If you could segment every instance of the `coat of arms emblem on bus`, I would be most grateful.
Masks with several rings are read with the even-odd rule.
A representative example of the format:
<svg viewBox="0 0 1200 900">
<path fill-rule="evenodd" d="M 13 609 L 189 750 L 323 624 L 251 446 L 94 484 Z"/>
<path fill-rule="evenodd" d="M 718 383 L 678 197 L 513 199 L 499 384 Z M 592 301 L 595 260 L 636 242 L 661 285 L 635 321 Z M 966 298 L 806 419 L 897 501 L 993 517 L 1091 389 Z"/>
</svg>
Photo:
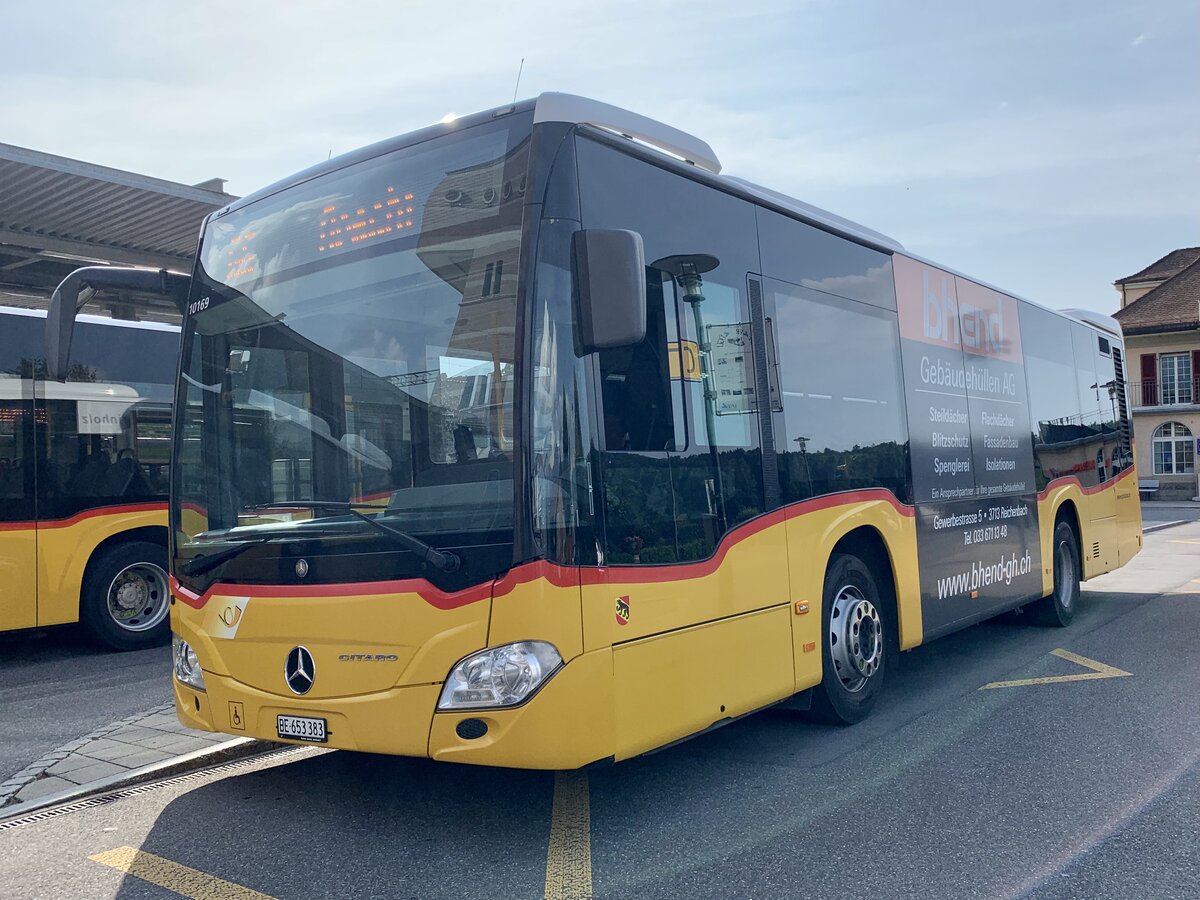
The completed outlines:
<svg viewBox="0 0 1200 900">
<path fill-rule="evenodd" d="M 628 624 L 630 616 L 630 600 L 628 596 L 619 596 L 615 602 L 615 617 L 618 625 L 624 626 Z"/>
</svg>

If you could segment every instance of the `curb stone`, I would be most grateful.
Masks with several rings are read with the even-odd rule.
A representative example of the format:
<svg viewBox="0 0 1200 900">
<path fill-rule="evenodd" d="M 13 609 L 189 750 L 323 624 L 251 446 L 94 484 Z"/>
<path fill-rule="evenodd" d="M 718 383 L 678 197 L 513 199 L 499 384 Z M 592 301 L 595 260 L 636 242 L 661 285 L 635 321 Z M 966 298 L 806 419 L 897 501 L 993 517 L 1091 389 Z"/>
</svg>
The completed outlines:
<svg viewBox="0 0 1200 900">
<path fill-rule="evenodd" d="M 205 732 L 196 732 L 174 723 L 169 727 L 147 727 L 145 740 L 152 742 L 144 745 L 136 740 L 122 741 L 109 738 L 114 733 L 173 711 L 173 701 L 108 724 L 51 751 L 0 783 L 0 809 L 24 804 L 18 794 L 38 780 L 62 777 L 48 771 L 66 759 L 76 758 L 80 762 L 72 770 L 99 763 L 114 765 L 125 770 L 90 783 L 85 783 L 57 793 L 75 793 L 92 790 L 94 785 L 132 775 L 145 769 L 167 766 L 177 759 L 205 758 L 203 751 L 219 748 L 231 749 L 238 742 L 267 746 L 261 742 L 215 735 Z M 138 765 L 138 759 L 144 763 L 146 750 L 152 750 L 170 758 L 148 765 Z M 102 754 L 98 748 L 95 757 L 87 753 L 89 745 L 106 748 Z M 66 782 L 72 782 L 68 771 L 60 770 Z M 31 802 L 42 802 L 40 798 L 26 798 Z M 130 765 L 122 765 L 122 759 L 130 759 Z M 121 752 L 123 746 L 128 746 L 128 752 Z"/>
<path fill-rule="evenodd" d="M 8 821 L 107 791 L 113 791 L 144 783 L 171 777 L 284 748 L 298 750 L 309 749 L 248 738 L 232 738 L 226 741 L 160 762 L 134 769 L 94 781 L 6 806 L 0 807 L 0 828 Z"/>
</svg>

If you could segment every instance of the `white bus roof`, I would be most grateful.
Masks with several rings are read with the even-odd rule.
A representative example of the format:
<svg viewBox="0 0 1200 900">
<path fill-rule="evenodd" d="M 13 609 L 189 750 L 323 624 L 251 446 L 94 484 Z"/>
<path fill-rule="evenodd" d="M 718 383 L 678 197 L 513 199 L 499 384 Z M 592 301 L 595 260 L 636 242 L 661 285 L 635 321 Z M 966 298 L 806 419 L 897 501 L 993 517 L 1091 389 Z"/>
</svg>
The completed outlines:
<svg viewBox="0 0 1200 900">
<path fill-rule="evenodd" d="M 1111 317 L 1088 310 L 1077 309 L 1061 310 L 1025 298 L 935 262 L 907 252 L 900 242 L 885 234 L 785 194 L 761 186 L 741 178 L 722 174 L 722 165 L 709 144 L 698 137 L 639 114 L 587 98 L 569 94 L 552 92 L 539 95 L 534 104 L 534 120 L 588 125 L 618 134 L 680 159 L 737 188 L 739 193 L 746 194 L 792 213 L 801 219 L 833 233 L 839 234 L 888 252 L 898 252 L 948 273 L 1120 337 L 1122 333 L 1119 323 Z"/>
<path fill-rule="evenodd" d="M 534 107 L 534 122 L 557 122 L 588 125 L 616 133 L 676 157 L 725 181 L 734 182 L 742 193 L 749 193 L 776 206 L 782 207 L 802 218 L 829 230 L 850 235 L 861 241 L 892 251 L 904 250 L 900 243 L 887 235 L 782 193 L 766 188 L 744 179 L 720 174 L 723 167 L 709 144 L 698 137 L 673 127 L 625 109 L 576 95 L 548 92 L 537 96 Z"/>
<path fill-rule="evenodd" d="M 88 314 L 81 314 L 76 317 L 77 322 L 109 326 L 179 333 L 181 326 L 158 322 L 146 321 L 132 321 Z M 45 319 L 48 313 L 44 310 L 0 306 L 0 315 L 10 315 Z"/>
<path fill-rule="evenodd" d="M 143 399 L 137 390 L 127 385 L 110 383 L 76 382 L 61 383 L 56 381 L 37 380 L 34 387 L 34 393 L 38 399 L 52 400 L 93 401 L 105 401 L 120 402 L 126 405 Z M 29 399 L 23 384 L 29 380 L 15 377 L 0 378 L 0 401 Z"/>
</svg>

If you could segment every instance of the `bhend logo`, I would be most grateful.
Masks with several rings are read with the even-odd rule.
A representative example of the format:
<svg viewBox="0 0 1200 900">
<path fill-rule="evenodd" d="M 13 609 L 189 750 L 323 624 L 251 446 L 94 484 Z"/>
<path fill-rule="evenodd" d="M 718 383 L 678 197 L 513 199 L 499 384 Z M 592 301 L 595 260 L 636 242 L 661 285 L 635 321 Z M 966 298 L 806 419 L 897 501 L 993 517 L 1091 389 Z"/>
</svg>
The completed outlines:
<svg viewBox="0 0 1200 900">
<path fill-rule="evenodd" d="M 956 304 L 949 291 L 949 275 L 943 274 L 941 278 L 940 296 L 932 291 L 930 285 L 930 274 L 927 270 L 922 272 L 923 296 L 923 333 L 928 339 L 953 346 L 961 344 L 969 350 L 982 354 L 1001 355 L 1005 352 L 1003 315 L 999 307 L 993 312 L 967 303 Z"/>
</svg>

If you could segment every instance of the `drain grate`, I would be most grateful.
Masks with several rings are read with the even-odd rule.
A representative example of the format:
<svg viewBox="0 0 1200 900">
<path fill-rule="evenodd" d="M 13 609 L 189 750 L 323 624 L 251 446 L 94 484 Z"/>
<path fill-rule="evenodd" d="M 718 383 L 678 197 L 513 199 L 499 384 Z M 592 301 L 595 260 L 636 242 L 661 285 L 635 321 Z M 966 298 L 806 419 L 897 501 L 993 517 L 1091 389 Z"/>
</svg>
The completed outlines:
<svg viewBox="0 0 1200 900">
<path fill-rule="evenodd" d="M 160 789 L 203 779 L 275 760 L 281 760 L 287 757 L 315 752 L 312 748 L 300 747 L 289 747 L 270 751 L 261 755 L 249 757 L 171 777 L 125 788 L 21 816 L 0 821 L 0 831 L 48 820 L 72 813 L 102 806 L 124 799 Z"/>
</svg>

